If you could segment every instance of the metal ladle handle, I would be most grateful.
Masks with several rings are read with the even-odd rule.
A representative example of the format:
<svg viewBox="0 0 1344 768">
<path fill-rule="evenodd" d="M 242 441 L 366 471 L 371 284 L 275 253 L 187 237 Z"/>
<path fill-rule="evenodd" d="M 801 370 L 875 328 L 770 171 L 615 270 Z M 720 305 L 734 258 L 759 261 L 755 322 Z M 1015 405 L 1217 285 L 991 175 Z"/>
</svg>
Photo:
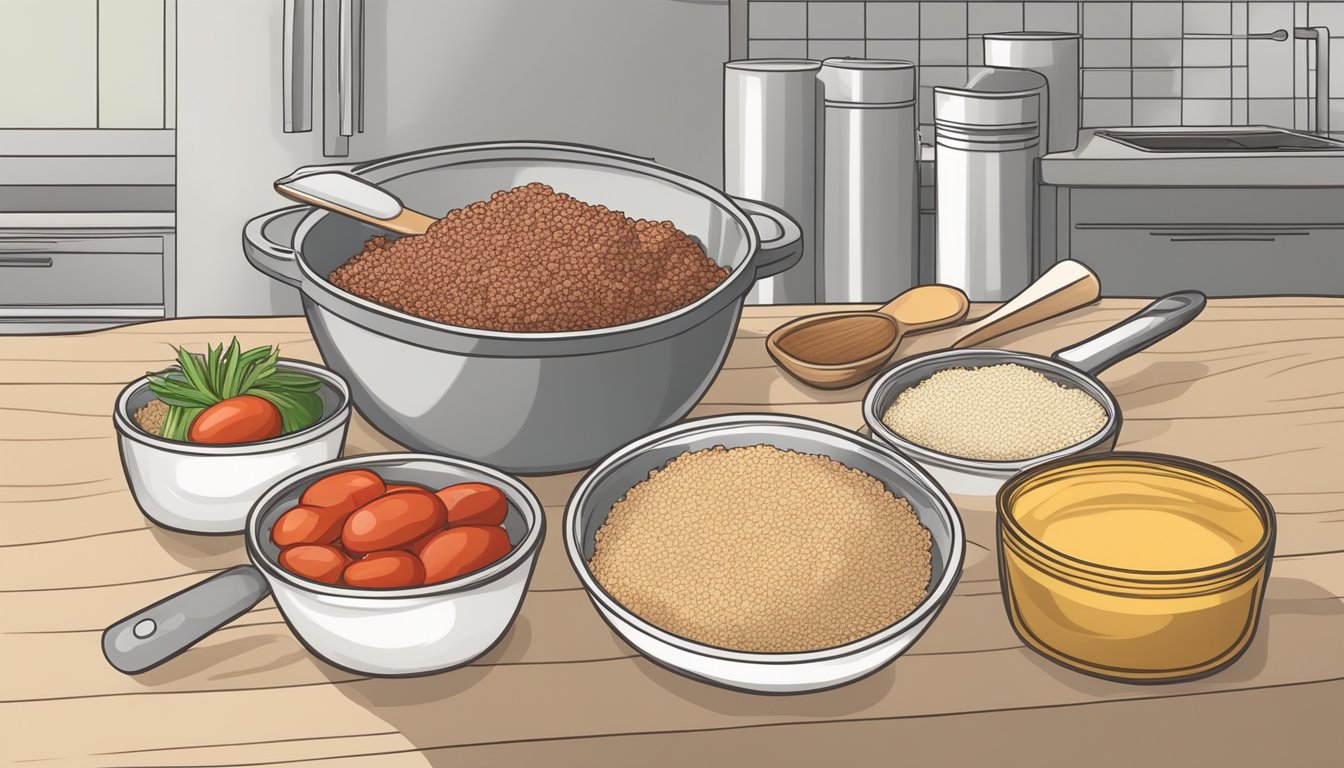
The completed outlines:
<svg viewBox="0 0 1344 768">
<path fill-rule="evenodd" d="M 226 570 L 141 610 L 108 627 L 102 637 L 104 655 L 112 666 L 126 674 L 137 674 L 148 670 L 178 655 L 211 633 L 249 610 L 270 593 L 269 585 L 258 569 L 249 564 Z"/>
<path fill-rule="evenodd" d="M 1095 375 L 1121 360 L 1156 343 L 1192 321 L 1206 306 L 1206 296 L 1199 291 L 1185 291 L 1164 296 L 1120 323 L 1078 344 L 1055 353 L 1053 358 L 1085 373 Z"/>
</svg>

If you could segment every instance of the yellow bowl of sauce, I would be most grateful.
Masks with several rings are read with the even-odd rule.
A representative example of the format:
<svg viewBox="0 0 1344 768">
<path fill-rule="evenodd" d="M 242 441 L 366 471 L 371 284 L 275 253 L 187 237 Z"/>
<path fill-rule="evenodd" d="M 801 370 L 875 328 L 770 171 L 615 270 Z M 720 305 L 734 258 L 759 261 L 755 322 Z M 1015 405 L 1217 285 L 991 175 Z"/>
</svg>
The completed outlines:
<svg viewBox="0 0 1344 768">
<path fill-rule="evenodd" d="M 1221 469 L 1182 458 L 1155 454 L 1116 452 L 1060 459 L 1025 470 L 1006 484 L 997 495 L 1000 573 L 1007 612 L 1017 634 L 1029 646 L 1058 663 L 1095 676 L 1130 682 L 1169 682 L 1208 675 L 1233 662 L 1247 648 L 1257 624 L 1275 537 L 1274 513 L 1267 499 L 1243 480 Z"/>
</svg>

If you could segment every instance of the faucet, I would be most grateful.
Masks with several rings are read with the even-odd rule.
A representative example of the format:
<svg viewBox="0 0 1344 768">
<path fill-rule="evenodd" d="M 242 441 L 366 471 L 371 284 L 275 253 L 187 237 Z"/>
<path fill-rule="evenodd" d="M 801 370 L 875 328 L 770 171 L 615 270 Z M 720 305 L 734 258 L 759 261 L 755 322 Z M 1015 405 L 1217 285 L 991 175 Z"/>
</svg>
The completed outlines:
<svg viewBox="0 0 1344 768">
<path fill-rule="evenodd" d="M 1326 135 L 1329 131 L 1330 114 L 1329 103 L 1330 93 L 1329 89 L 1330 51 L 1329 30 L 1322 26 L 1293 28 L 1293 36 L 1297 39 L 1314 40 L 1316 56 L 1315 63 L 1316 82 L 1315 93 L 1315 108 L 1316 112 L 1314 130 L 1317 134 Z"/>
</svg>

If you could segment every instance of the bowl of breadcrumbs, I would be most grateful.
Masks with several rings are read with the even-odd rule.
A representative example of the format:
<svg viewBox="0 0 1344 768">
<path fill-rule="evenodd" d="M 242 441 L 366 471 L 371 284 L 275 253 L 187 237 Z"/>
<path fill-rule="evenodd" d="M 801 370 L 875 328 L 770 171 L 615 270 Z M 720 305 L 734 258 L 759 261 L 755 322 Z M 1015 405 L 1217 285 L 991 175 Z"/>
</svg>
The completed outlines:
<svg viewBox="0 0 1344 768">
<path fill-rule="evenodd" d="M 829 424 L 795 417 L 749 414 L 689 421 L 648 436 L 616 452 L 586 476 L 572 495 L 565 519 L 566 551 L 600 615 L 628 642 L 658 664 L 717 685 L 756 692 L 791 693 L 831 688 L 869 675 L 896 658 L 922 634 L 951 593 L 963 558 L 964 540 L 960 520 L 950 500 L 928 475 L 896 452 Z"/>
</svg>

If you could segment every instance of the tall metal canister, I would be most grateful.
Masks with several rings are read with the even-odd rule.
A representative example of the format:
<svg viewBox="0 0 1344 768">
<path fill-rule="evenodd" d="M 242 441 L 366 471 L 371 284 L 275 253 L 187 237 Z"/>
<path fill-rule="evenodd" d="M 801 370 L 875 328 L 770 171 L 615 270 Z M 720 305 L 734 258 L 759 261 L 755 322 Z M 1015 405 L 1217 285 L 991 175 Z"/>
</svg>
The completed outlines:
<svg viewBox="0 0 1344 768">
<path fill-rule="evenodd" d="M 816 280 L 818 240 L 818 136 L 820 117 L 819 61 L 803 59 L 756 59 L 727 62 L 724 66 L 724 188 L 727 193 L 772 204 L 791 216 L 802 229 L 804 252 L 798 263 L 780 274 L 757 282 L 746 300 L 751 304 L 814 303 L 818 298 Z"/>
<path fill-rule="evenodd" d="M 919 283 L 919 188 L 915 66 L 910 61 L 832 58 L 824 60 L 818 77 L 824 85 L 825 127 L 821 298 L 827 302 L 883 302 Z"/>
<path fill-rule="evenodd" d="M 1040 73 L 1047 81 L 1047 100 L 1043 107 L 1042 123 L 1047 126 L 1047 143 L 1041 154 L 1076 150 L 1080 117 L 1080 36 L 1077 32 L 988 32 L 983 37 L 984 62 L 987 67 L 1029 69 Z"/>
<path fill-rule="evenodd" d="M 984 68 L 973 70 L 966 87 L 934 87 L 935 165 L 936 181 L 937 281 L 962 289 L 972 301 L 1001 301 L 1012 297 L 1031 282 L 1036 264 L 1036 160 L 1042 152 L 1044 76 L 1029 70 Z"/>
</svg>

